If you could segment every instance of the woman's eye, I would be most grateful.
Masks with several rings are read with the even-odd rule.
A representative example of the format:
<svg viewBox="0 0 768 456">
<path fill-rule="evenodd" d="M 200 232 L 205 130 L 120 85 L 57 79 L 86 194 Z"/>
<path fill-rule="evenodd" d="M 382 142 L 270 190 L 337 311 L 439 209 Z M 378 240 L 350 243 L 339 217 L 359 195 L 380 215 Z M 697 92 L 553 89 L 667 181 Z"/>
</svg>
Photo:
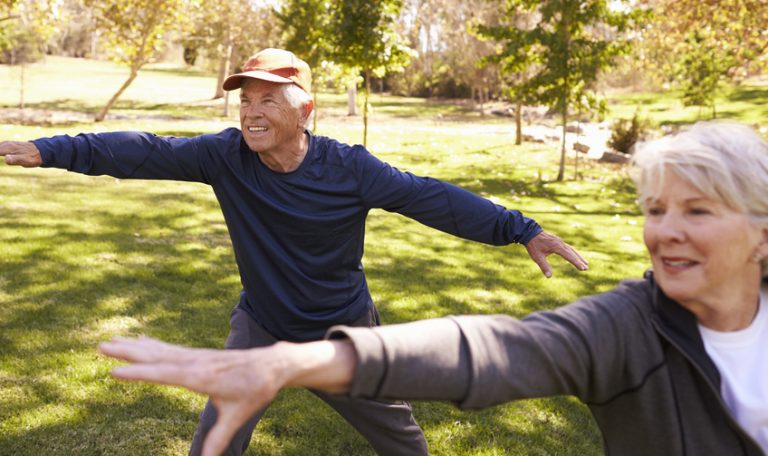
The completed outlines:
<svg viewBox="0 0 768 456">
<path fill-rule="evenodd" d="M 663 213 L 663 209 L 659 207 L 650 207 L 646 209 L 647 216 L 651 216 L 662 215 Z"/>
<path fill-rule="evenodd" d="M 705 215 L 712 214 L 710 210 L 706 208 L 691 208 L 689 211 L 690 214 L 695 215 Z"/>
</svg>

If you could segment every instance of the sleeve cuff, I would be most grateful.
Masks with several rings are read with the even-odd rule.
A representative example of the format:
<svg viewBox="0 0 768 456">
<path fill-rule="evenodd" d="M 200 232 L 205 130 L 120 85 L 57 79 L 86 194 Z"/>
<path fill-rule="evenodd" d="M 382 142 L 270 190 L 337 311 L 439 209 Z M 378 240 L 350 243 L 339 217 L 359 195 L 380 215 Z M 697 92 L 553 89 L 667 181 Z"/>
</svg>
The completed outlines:
<svg viewBox="0 0 768 456">
<path fill-rule="evenodd" d="M 379 336 L 369 328 L 360 328 L 341 326 L 334 326 L 326 333 L 326 339 L 345 339 L 350 340 L 355 348 L 358 358 L 352 383 L 348 394 L 353 397 L 374 397 L 378 395 L 382 381 L 385 376 L 387 368 L 387 360 L 383 343 Z"/>
</svg>

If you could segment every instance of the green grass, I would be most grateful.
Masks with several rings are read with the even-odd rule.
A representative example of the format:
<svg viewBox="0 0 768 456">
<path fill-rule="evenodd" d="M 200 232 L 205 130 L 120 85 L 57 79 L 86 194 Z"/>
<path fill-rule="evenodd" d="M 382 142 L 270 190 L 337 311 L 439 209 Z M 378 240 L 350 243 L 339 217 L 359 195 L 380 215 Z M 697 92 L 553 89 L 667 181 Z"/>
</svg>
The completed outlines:
<svg viewBox="0 0 768 456">
<path fill-rule="evenodd" d="M 681 93 L 677 90 L 672 89 L 660 93 L 656 92 L 634 93 L 623 91 L 609 96 L 610 118 L 630 118 L 637 112 L 641 118 L 646 119 L 655 127 L 663 125 L 668 125 L 673 127 L 692 123 L 698 120 L 708 120 L 712 118 L 712 108 L 702 108 L 694 106 L 685 107 L 682 102 Z M 726 87 L 722 89 L 715 101 L 717 119 L 725 119 L 764 126 L 768 120 L 768 84 L 759 80 L 752 80 L 737 86 Z"/>
<path fill-rule="evenodd" d="M 229 311 L 237 301 L 239 281 L 225 225 L 211 190 L 202 184 L 119 180 L 107 177 L 87 177 L 56 170 L 0 168 L 0 455 L 184 455 L 205 399 L 181 389 L 116 382 L 107 373 L 116 363 L 97 355 L 96 344 L 115 335 L 144 334 L 191 346 L 221 347 L 226 336 Z M 373 152 L 398 168 L 450 181 L 527 214 L 574 245 L 590 262 L 591 270 L 580 274 L 559 258 L 551 258 L 555 277 L 546 280 L 520 246 L 496 248 L 454 238 L 395 214 L 377 210 L 369 216 L 364 264 L 372 293 L 386 323 L 464 313 L 504 313 L 516 316 L 561 305 L 583 295 L 607 291 L 623 278 L 640 276 L 647 264 L 641 238 L 640 218 L 623 168 L 581 162 L 582 180 L 555 183 L 557 149 L 540 145 L 513 146 L 513 126 L 494 118 L 483 118 L 454 104 L 374 96 L 369 146 Z M 570 397 L 515 402 L 480 411 L 462 412 L 447 403 L 415 403 L 415 412 L 434 455 L 580 455 L 601 454 L 601 438 L 586 408 Z M 129 129 L 181 135 L 216 131 L 237 123 L 236 117 L 218 118 L 220 102 L 205 101 L 215 82 L 214 77 L 170 69 L 143 72 L 113 113 L 123 116 L 98 124 L 85 120 L 57 125 L 0 125 L 0 139 L 28 139 L 53 134 Z M 286 391 L 279 396 L 255 432 L 249 455 L 371 455 L 368 445 L 338 416 L 306 391 Z M 80 112 L 93 112 L 122 81 L 124 69 L 102 62 L 51 58 L 28 69 L 27 100 L 32 107 L 64 107 Z M 361 141 L 361 119 L 344 116 L 344 94 L 322 94 L 319 132 L 350 142 Z M 15 88 L 0 86 L 0 105 L 13 107 Z M 0 66 L 0 79 L 19 70 Z"/>
</svg>

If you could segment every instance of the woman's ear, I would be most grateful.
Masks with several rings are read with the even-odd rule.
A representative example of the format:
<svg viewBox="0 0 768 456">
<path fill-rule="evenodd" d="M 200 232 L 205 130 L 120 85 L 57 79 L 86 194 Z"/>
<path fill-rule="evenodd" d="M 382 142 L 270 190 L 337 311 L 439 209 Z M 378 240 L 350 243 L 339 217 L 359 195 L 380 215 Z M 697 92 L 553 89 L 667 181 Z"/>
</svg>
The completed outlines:
<svg viewBox="0 0 768 456">
<path fill-rule="evenodd" d="M 768 227 L 763 229 L 762 233 L 763 235 L 762 240 L 755 248 L 755 250 L 752 256 L 752 261 L 759 263 L 768 258 Z"/>
</svg>

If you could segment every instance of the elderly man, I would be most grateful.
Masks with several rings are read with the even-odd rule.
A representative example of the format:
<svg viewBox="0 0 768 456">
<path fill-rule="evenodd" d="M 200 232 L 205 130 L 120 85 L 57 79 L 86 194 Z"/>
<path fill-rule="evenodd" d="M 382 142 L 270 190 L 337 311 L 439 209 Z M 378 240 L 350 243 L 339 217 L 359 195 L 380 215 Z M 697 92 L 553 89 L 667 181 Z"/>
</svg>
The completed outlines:
<svg viewBox="0 0 768 456">
<path fill-rule="evenodd" d="M 29 142 L 0 142 L 0 153 L 10 165 L 56 167 L 85 174 L 144 179 L 171 179 L 203 182 L 213 186 L 229 230 L 243 286 L 240 300 L 232 314 L 226 348 L 247 348 L 271 345 L 281 340 L 304 341 L 319 339 L 332 325 L 378 326 L 379 316 L 370 296 L 362 266 L 365 220 L 370 208 L 381 208 L 408 216 L 426 225 L 460 237 L 495 245 L 521 243 L 548 278 L 551 273 L 545 256 L 556 253 L 583 271 L 588 265 L 574 249 L 518 212 L 504 208 L 451 184 L 402 172 L 377 159 L 361 146 L 351 146 L 304 130 L 314 106 L 310 94 L 311 68 L 291 52 L 267 48 L 250 58 L 241 73 L 230 76 L 224 83 L 225 90 L 241 89 L 240 130 L 232 128 L 221 132 L 189 138 L 158 137 L 149 133 L 123 132 L 44 138 Z M 342 398 L 314 391 L 368 440 L 377 453 L 395 455 L 427 454 L 427 444 L 408 403 Z M 226 454 L 242 454 L 265 408 L 257 412 L 232 439 Z M 216 422 L 217 410 L 209 401 L 193 439 L 191 454 L 199 454 L 205 436 Z"/>
</svg>

